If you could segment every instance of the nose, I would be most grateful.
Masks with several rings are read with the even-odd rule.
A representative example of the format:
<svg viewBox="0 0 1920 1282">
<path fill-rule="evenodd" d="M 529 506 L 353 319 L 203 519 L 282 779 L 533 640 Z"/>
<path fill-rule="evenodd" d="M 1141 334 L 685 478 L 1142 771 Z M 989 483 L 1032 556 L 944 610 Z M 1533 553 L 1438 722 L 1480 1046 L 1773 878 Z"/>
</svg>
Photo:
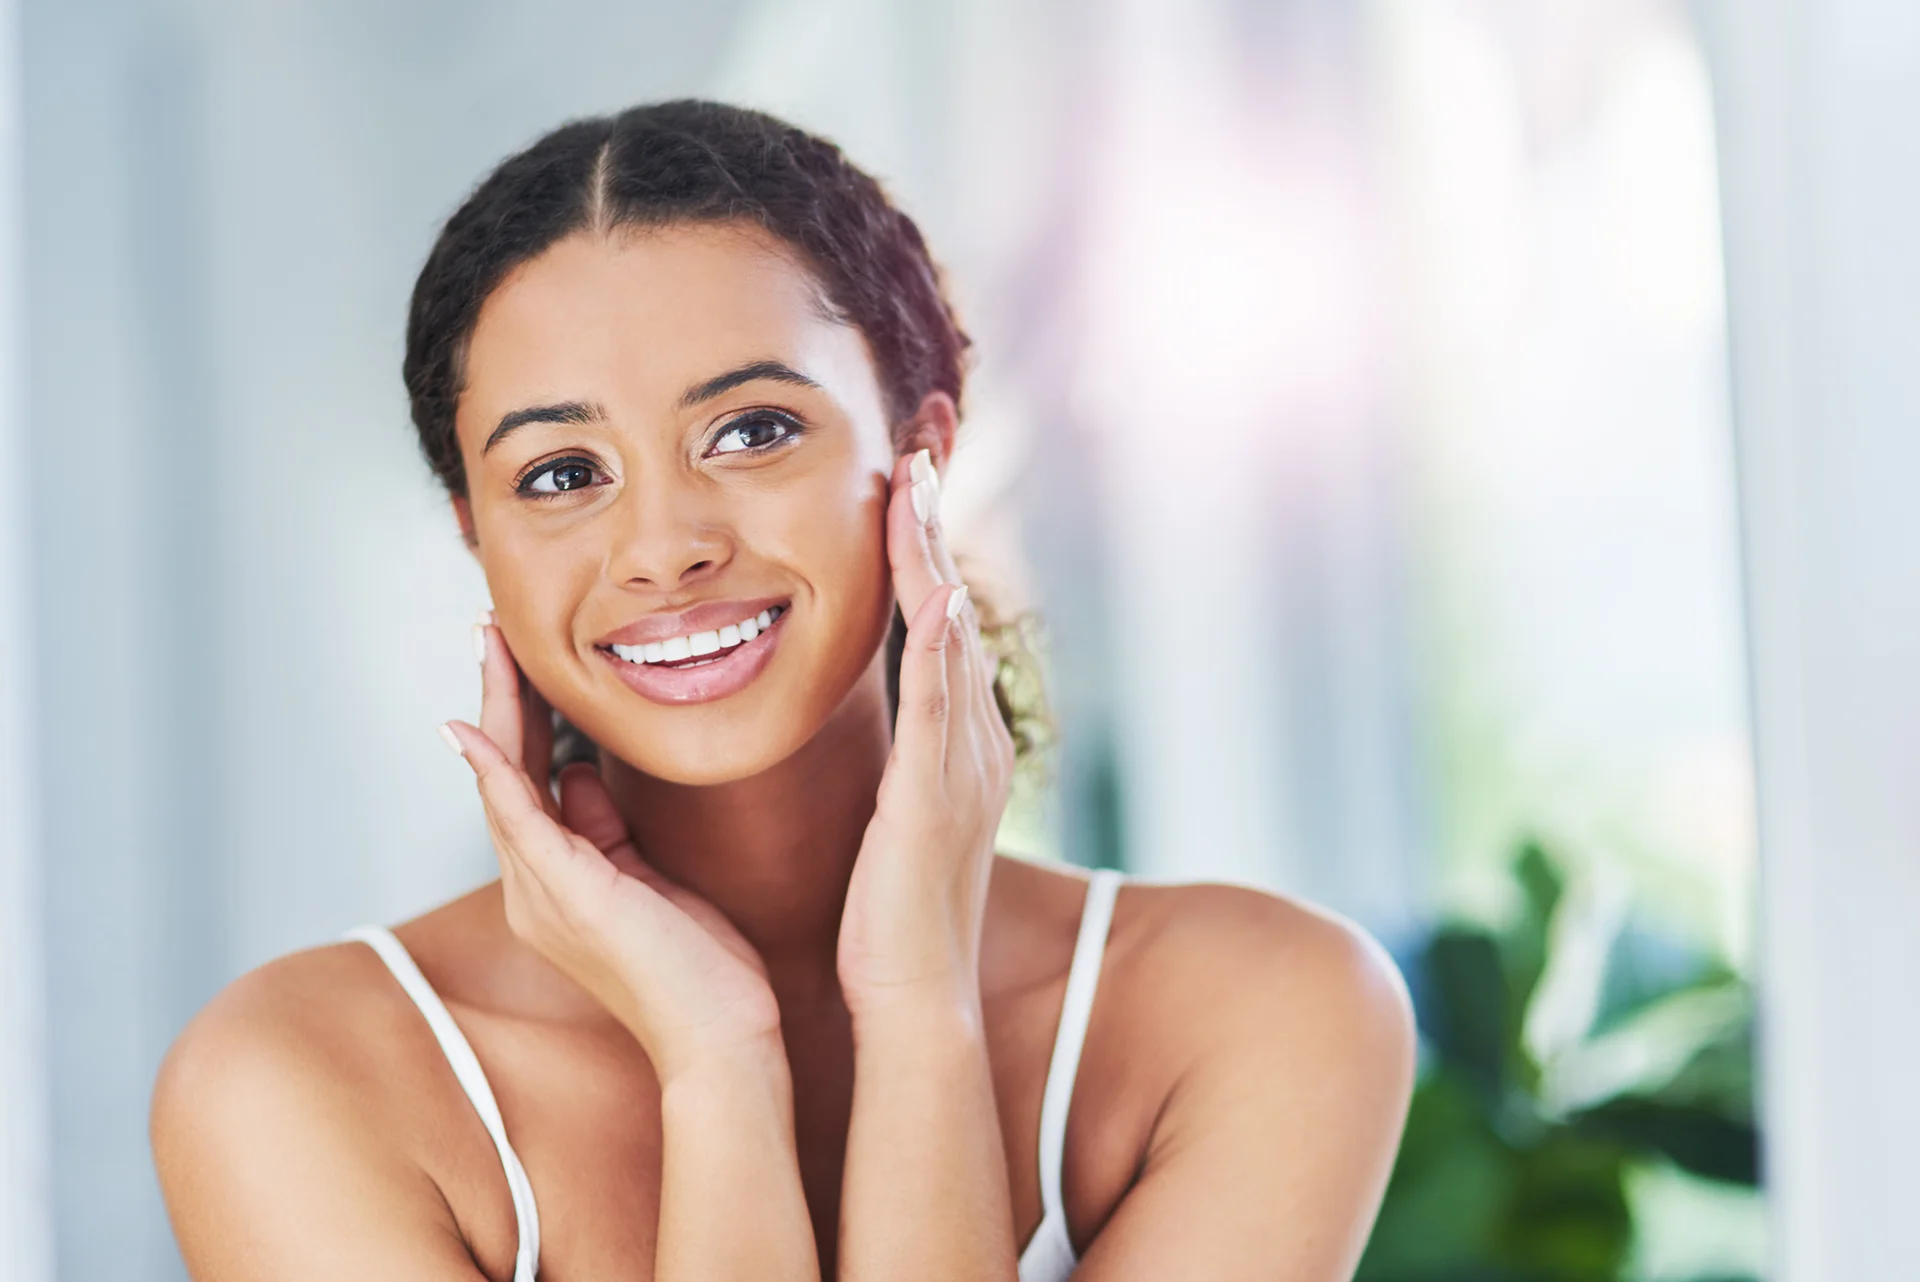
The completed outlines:
<svg viewBox="0 0 1920 1282">
<path fill-rule="evenodd" d="M 691 486 L 663 482 L 629 485 L 614 506 L 614 537 L 608 553 L 608 577 L 620 587 L 645 588 L 668 593 L 691 587 L 717 574 L 734 555 L 734 538 L 723 512 Z"/>
</svg>

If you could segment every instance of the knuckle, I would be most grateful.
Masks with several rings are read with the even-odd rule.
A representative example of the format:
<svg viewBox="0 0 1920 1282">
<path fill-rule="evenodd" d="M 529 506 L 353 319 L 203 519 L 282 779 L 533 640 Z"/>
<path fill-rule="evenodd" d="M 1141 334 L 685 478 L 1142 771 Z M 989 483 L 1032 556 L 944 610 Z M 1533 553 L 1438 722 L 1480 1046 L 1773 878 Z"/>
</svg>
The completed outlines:
<svg viewBox="0 0 1920 1282">
<path fill-rule="evenodd" d="M 503 757 L 495 753 L 488 753 L 476 767 L 477 778 L 483 786 L 493 787 L 504 783 L 512 769 Z"/>
<path fill-rule="evenodd" d="M 943 722 L 947 719 L 950 709 L 950 702 L 945 692 L 940 692 L 924 698 L 923 709 L 926 716 L 930 721 Z"/>
</svg>

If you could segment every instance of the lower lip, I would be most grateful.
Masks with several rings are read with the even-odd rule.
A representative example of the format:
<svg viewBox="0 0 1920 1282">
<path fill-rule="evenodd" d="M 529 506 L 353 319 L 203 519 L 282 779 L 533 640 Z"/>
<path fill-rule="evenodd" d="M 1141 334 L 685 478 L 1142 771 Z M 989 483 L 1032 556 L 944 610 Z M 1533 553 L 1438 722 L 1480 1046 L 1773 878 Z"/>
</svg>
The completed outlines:
<svg viewBox="0 0 1920 1282">
<path fill-rule="evenodd" d="M 739 645 L 705 664 L 680 668 L 659 664 L 634 664 L 605 649 L 595 649 L 613 667 L 621 680 L 633 691 L 654 702 L 672 705 L 688 705 L 714 701 L 734 694 L 752 682 L 769 663 L 785 621 L 791 612 L 790 608 L 752 640 Z"/>
</svg>

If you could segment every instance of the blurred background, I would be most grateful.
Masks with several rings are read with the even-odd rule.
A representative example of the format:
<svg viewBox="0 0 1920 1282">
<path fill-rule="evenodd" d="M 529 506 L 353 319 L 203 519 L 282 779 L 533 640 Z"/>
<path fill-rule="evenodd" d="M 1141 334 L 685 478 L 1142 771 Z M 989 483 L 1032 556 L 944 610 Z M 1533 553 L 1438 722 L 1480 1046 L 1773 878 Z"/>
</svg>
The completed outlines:
<svg viewBox="0 0 1920 1282">
<path fill-rule="evenodd" d="M 1915 328 L 1920 14 L 1907 0 L 644 0 L 8 0 L 0 9 L 0 433 L 10 462 L 0 555 L 0 1280 L 182 1278 L 145 1147 L 147 1091 L 171 1037 L 222 984 L 274 955 L 418 912 L 494 875 L 477 803 L 432 730 L 477 702 L 466 629 L 486 590 L 415 447 L 398 372 L 407 293 L 438 224 L 494 162 L 565 118 L 683 94 L 761 106 L 834 138 L 897 194 L 946 265 L 979 354 L 947 511 L 998 600 L 1039 612 L 1060 732 L 1051 774 L 1024 780 L 1003 832 L 1008 850 L 1170 880 L 1235 879 L 1313 898 L 1370 927 L 1408 972 L 1423 1025 L 1422 1079 L 1363 1279 L 1827 1279 L 1920 1276 L 1919 1248 L 1890 1229 L 1915 1196 L 1920 1104 L 1899 1073 L 1920 1049 L 1920 820 L 1911 798 L 1920 734 Z"/>
</svg>

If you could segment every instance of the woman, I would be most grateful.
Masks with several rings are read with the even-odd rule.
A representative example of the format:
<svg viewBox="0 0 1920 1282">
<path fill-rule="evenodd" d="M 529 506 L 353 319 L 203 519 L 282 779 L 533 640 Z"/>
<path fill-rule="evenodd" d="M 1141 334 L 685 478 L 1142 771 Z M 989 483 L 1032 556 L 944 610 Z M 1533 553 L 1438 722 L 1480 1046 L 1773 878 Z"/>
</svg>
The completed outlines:
<svg viewBox="0 0 1920 1282">
<path fill-rule="evenodd" d="M 1350 1274 L 1383 1188 L 1410 1089 L 1413 1037 L 1398 975 L 1352 926 L 1281 898 L 1235 887 L 1127 885 L 996 856 L 992 846 L 1014 758 L 975 614 L 938 522 L 939 478 L 956 436 L 965 346 L 916 227 L 831 145 L 755 112 L 681 101 L 567 125 L 502 164 L 448 221 L 415 286 L 404 366 L 416 427 L 495 602 L 475 632 L 484 685 L 479 722 L 441 728 L 474 772 L 501 865 L 500 880 L 398 927 L 277 960 L 230 985 L 180 1037 L 156 1086 L 152 1143 L 179 1242 L 196 1279 L 827 1279 L 1334 1279 Z M 598 748 L 549 782 L 555 713 Z"/>
</svg>

